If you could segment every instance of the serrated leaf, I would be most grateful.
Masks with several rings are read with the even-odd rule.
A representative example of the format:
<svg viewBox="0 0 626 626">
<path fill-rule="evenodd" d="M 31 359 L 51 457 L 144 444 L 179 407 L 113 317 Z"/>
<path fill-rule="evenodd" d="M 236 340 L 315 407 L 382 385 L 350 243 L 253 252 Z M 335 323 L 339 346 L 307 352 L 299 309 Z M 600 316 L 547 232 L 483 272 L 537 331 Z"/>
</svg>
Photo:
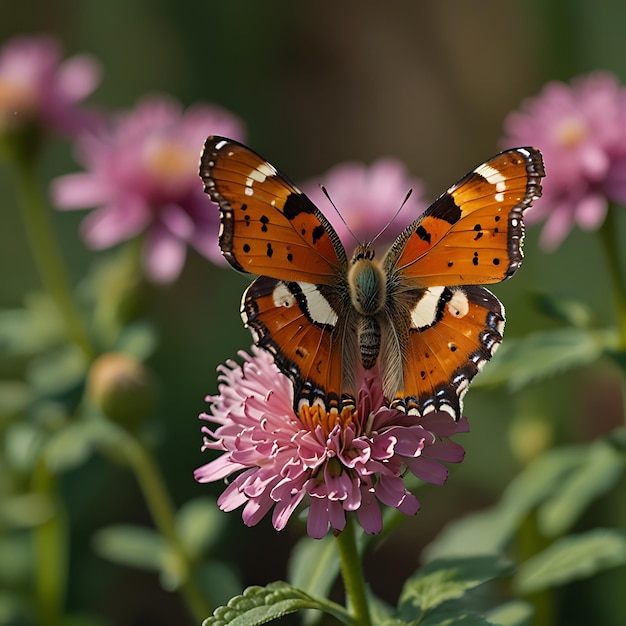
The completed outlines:
<svg viewBox="0 0 626 626">
<path fill-rule="evenodd" d="M 188 554 L 193 558 L 197 558 L 202 555 L 207 553 L 213 545 L 220 540 L 227 518 L 214 501 L 207 498 L 196 498 L 185 503 L 178 512 L 176 518 L 177 533 Z"/>
<path fill-rule="evenodd" d="M 150 571 L 162 571 L 166 556 L 166 545 L 164 540 L 154 529 L 130 525 L 117 525 L 105 528 L 96 532 L 93 538 L 94 548 L 97 554 L 113 562 Z"/>
<path fill-rule="evenodd" d="M 228 604 L 215 610 L 212 616 L 203 621 L 203 626 L 223 626 L 227 624 L 234 626 L 257 626 L 303 609 L 313 609 L 322 610 L 333 615 L 344 623 L 349 623 L 350 619 L 339 605 L 331 606 L 331 603 L 317 601 L 305 593 L 283 582 L 276 582 L 263 587 L 248 587 L 243 594 L 231 599 Z"/>
<path fill-rule="evenodd" d="M 586 448 L 581 456 L 578 467 L 565 474 L 559 488 L 548 501 L 539 508 L 537 521 L 540 529 L 546 536 L 553 537 L 563 534 L 573 526 L 592 501 L 610 490 L 624 473 L 624 464 L 619 455 L 612 446 L 602 440 L 598 440 Z"/>
<path fill-rule="evenodd" d="M 506 575 L 510 572 L 510 565 L 499 557 L 489 556 L 452 559 L 442 559 L 431 562 L 422 568 L 406 582 L 400 596 L 399 606 L 400 610 L 400 616 L 404 619 L 417 619 L 423 613 L 431 610 L 448 601 L 462 597 L 466 592 L 495 578 Z"/>
<path fill-rule="evenodd" d="M 538 332 L 520 339 L 505 341 L 497 352 L 488 368 L 478 377 L 474 387 L 480 387 L 505 384 L 513 391 L 521 389 L 529 383 L 549 377 L 567 370 L 597 361 L 604 351 L 614 344 L 616 339 L 614 333 L 600 333 L 578 328 L 568 327 Z"/>
<path fill-rule="evenodd" d="M 534 615 L 533 607 L 529 603 L 521 601 L 511 601 L 496 608 L 486 613 L 486 617 L 490 623 L 496 626 L 531 626 Z"/>
<path fill-rule="evenodd" d="M 574 580 L 587 578 L 604 570 L 626 564 L 626 531 L 611 529 L 595 529 L 585 533 L 562 538 L 521 565 L 514 579 L 514 586 L 521 594 L 528 594 L 565 584 Z"/>
</svg>

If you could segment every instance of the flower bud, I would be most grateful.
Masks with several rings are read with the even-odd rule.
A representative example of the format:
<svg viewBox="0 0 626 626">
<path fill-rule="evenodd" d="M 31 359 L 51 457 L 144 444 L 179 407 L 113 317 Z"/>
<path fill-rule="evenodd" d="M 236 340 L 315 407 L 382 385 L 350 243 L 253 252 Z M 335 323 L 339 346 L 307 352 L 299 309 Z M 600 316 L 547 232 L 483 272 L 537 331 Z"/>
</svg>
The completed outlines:
<svg viewBox="0 0 626 626">
<path fill-rule="evenodd" d="M 90 397 L 96 406 L 110 419 L 124 426 L 130 430 L 136 429 L 150 412 L 155 404 L 156 389 L 153 377 L 148 369 L 137 359 L 127 354 L 111 352 L 104 354 L 96 359 L 92 365 L 88 377 L 88 385 Z"/>
</svg>

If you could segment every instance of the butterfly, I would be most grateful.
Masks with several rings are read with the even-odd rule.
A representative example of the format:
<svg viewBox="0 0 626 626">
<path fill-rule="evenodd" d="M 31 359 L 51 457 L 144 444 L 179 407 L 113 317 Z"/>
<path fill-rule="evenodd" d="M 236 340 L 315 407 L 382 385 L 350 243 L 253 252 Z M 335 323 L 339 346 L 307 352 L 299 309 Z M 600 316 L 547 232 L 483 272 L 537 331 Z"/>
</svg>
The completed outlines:
<svg viewBox="0 0 626 626">
<path fill-rule="evenodd" d="M 391 406 L 418 417 L 433 411 L 447 411 L 456 421 L 461 417 L 463 398 L 470 383 L 502 342 L 505 309 L 496 297 L 481 285 L 500 282 L 516 272 L 522 260 L 523 213 L 540 194 L 544 169 L 541 153 L 532 146 L 506 150 L 474 169 L 439 197 L 401 233 L 379 262 L 370 243 L 358 244 L 350 259 L 332 225 L 310 199 L 263 157 L 234 140 L 214 136 L 207 139 L 201 156 L 200 173 L 205 190 L 220 209 L 219 245 L 225 258 L 235 269 L 259 275 L 242 297 L 241 314 L 257 345 L 271 353 L 279 369 L 292 380 L 294 388 L 294 411 L 320 403 L 327 412 L 354 407 L 360 375 L 372 370 L 382 377 L 383 393 Z"/>
</svg>

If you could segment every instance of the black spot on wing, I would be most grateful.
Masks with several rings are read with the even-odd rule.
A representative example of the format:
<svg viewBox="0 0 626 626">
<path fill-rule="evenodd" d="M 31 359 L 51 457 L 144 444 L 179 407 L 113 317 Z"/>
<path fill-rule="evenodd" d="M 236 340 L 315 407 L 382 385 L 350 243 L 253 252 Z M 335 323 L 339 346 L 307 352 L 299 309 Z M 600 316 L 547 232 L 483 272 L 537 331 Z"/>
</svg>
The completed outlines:
<svg viewBox="0 0 626 626">
<path fill-rule="evenodd" d="M 309 200 L 307 196 L 301 193 L 292 192 L 287 197 L 284 205 L 282 211 L 286 218 L 291 221 L 295 219 L 299 215 L 303 213 L 312 214 L 310 213 L 315 213 L 316 209 L 312 202 Z"/>
</svg>

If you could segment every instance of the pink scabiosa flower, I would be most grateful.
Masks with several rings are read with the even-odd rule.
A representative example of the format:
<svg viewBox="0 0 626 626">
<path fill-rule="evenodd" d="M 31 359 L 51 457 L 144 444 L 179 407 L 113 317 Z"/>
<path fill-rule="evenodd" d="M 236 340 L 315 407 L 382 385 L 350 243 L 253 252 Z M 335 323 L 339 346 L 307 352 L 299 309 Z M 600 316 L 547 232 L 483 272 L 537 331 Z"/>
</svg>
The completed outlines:
<svg viewBox="0 0 626 626">
<path fill-rule="evenodd" d="M 98 133 L 80 137 L 77 146 L 77 158 L 86 168 L 86 172 L 63 176 L 53 181 L 52 193 L 55 204 L 62 209 L 74 209 L 97 206 L 82 222 L 82 233 L 88 245 L 94 249 L 106 248 L 144 233 L 143 263 L 147 276 L 155 282 L 169 282 L 178 277 L 184 263 L 188 244 L 213 261 L 222 262 L 217 242 L 219 224 L 218 213 L 208 207 L 201 186 L 197 182 L 199 148 L 209 134 L 222 134 L 239 139 L 243 138 L 243 126 L 235 116 L 217 106 L 195 105 L 183 111 L 179 104 L 165 97 L 153 97 L 140 102 L 134 110 L 115 118 Z"/>
<path fill-rule="evenodd" d="M 93 126 L 96 118 L 93 113 L 80 108 L 78 104 L 94 90 L 100 81 L 100 66 L 94 59 L 86 55 L 78 55 L 61 62 L 60 47 L 54 39 L 45 36 L 33 37 L 22 36 L 11 39 L 0 49 L 0 135 L 15 132 L 34 125 L 42 129 L 68 135 L 74 135 Z"/>
<path fill-rule="evenodd" d="M 354 512 L 366 533 L 379 533 L 382 528 L 381 504 L 395 508 L 411 516 L 419 510 L 419 502 L 405 487 L 403 476 L 407 470 L 424 481 L 442 485 L 447 477 L 447 470 L 440 462 L 461 462 L 465 451 L 447 437 L 468 430 L 467 420 L 454 422 L 447 413 L 435 413 L 419 418 L 385 407 L 379 378 L 367 378 L 359 391 L 356 411 L 327 414 L 321 406 L 306 407 L 298 418 L 294 413 L 292 383 L 278 369 L 266 352 L 253 348 L 253 355 L 242 353 L 243 365 L 230 362 L 220 368 L 220 394 L 206 398 L 211 405 L 211 414 L 201 414 L 202 419 L 217 425 L 214 431 L 205 425 L 203 450 L 221 451 L 221 456 L 194 471 L 196 480 L 204 484 L 235 475 L 217 502 L 225 512 L 243 505 L 243 522 L 249 526 L 255 525 L 272 509 L 272 524 L 278 530 L 282 529 L 298 505 L 305 500 L 309 505 L 307 531 L 313 538 L 322 538 L 331 528 L 341 532 L 345 525 L 347 512 Z"/>
<path fill-rule="evenodd" d="M 543 196 L 527 214 L 528 224 L 546 219 L 540 241 L 546 249 L 554 249 L 560 245 L 575 224 L 587 230 L 597 229 L 604 220 L 609 202 L 626 203 L 626 92 L 613 75 L 605 72 L 598 72 L 574 79 L 570 84 L 550 81 L 537 96 L 523 103 L 520 110 L 509 115 L 505 121 L 504 148 L 516 145 L 535 145 L 542 151 L 548 175 L 543 185 Z"/>
<path fill-rule="evenodd" d="M 423 197 L 424 189 L 420 181 L 410 178 L 405 167 L 400 161 L 390 158 L 382 158 L 368 165 L 356 162 L 347 162 L 339 164 L 314 180 L 307 181 L 299 187 L 319 207 L 328 207 L 328 201 L 319 185 L 323 184 L 347 224 L 360 241 L 371 241 L 392 220 L 411 188 L 413 193 L 396 219 L 392 232 L 397 233 L 414 220 L 423 212 L 427 205 Z M 353 240 L 346 227 L 333 210 L 324 210 L 324 213 L 332 224 L 344 244 Z M 382 234 L 383 241 L 389 241 L 389 237 Z"/>
</svg>

